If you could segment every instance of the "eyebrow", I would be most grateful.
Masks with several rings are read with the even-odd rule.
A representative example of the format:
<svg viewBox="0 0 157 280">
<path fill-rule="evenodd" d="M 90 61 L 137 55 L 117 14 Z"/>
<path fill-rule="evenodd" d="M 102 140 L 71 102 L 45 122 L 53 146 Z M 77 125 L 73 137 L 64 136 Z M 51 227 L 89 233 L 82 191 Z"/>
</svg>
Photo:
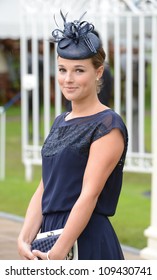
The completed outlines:
<svg viewBox="0 0 157 280">
<path fill-rule="evenodd" d="M 86 68 L 85 66 L 81 65 L 74 65 L 74 68 L 79 68 L 77 67 Z M 63 65 L 59 64 L 58 67 L 65 67 L 67 66 Z"/>
</svg>

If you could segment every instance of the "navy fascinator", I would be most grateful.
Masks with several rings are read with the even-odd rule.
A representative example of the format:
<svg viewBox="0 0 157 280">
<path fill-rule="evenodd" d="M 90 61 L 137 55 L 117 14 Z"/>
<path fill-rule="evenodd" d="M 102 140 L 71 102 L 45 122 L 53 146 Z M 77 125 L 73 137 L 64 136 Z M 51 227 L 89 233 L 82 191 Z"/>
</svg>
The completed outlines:
<svg viewBox="0 0 157 280">
<path fill-rule="evenodd" d="M 84 59 L 89 58 L 95 55 L 100 47 L 101 43 L 99 38 L 93 33 L 94 29 L 94 28 L 93 24 L 89 23 L 86 21 L 81 21 L 86 12 L 83 14 L 79 20 L 75 20 L 72 22 L 67 22 L 66 20 L 67 14 L 64 16 L 61 10 L 60 13 L 64 23 L 64 27 L 63 31 L 59 29 L 56 29 L 52 31 L 52 37 L 53 37 L 51 41 L 55 43 L 58 43 L 57 48 L 57 52 L 60 57 L 67 59 Z"/>
</svg>

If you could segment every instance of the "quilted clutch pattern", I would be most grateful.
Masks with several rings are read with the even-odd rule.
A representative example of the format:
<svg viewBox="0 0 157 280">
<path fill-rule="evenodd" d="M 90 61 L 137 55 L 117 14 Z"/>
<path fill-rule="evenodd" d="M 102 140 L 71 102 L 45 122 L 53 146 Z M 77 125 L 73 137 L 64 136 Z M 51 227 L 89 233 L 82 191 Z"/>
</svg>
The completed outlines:
<svg viewBox="0 0 157 280">
<path fill-rule="evenodd" d="M 55 236 L 50 236 L 39 239 L 34 240 L 31 245 L 31 250 L 40 250 L 41 252 L 45 252 L 45 253 L 49 251 L 55 243 L 57 240 L 59 236 L 60 235 L 53 235 Z"/>
<path fill-rule="evenodd" d="M 31 250 L 40 250 L 40 251 L 45 253 L 49 251 L 53 246 L 59 237 L 59 233 L 58 235 L 53 235 L 34 240 L 31 245 Z M 65 259 L 68 260 L 73 260 L 74 258 L 74 247 L 72 247 L 72 248 Z"/>
</svg>

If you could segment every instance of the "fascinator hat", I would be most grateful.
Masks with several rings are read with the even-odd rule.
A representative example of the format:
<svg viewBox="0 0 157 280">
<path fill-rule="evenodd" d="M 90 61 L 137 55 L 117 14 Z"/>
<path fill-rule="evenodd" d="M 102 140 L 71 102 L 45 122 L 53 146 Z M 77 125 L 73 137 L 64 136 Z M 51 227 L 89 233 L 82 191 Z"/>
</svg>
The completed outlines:
<svg viewBox="0 0 157 280">
<path fill-rule="evenodd" d="M 95 55 L 100 47 L 101 46 L 101 42 L 97 35 L 93 33 L 94 29 L 94 25 L 85 21 L 81 21 L 86 12 L 83 14 L 79 20 L 75 20 L 72 22 L 67 22 L 67 13 L 64 17 L 62 11 L 60 11 L 61 16 L 63 20 L 64 25 L 64 29 L 63 30 L 57 29 L 53 30 L 52 33 L 52 37 L 53 37 L 51 41 L 55 43 L 58 43 L 57 48 L 57 52 L 60 57 L 67 59 L 84 59 L 89 58 Z"/>
</svg>

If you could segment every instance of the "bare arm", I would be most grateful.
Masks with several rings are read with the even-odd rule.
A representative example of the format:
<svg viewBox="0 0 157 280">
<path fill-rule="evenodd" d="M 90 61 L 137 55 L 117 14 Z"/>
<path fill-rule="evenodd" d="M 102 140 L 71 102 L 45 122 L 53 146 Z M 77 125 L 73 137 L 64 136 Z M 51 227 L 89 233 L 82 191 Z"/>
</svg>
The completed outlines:
<svg viewBox="0 0 157 280">
<path fill-rule="evenodd" d="M 103 188 L 106 181 L 113 170 L 117 164 L 122 154 L 124 147 L 124 141 L 122 135 L 118 129 L 113 129 L 110 133 L 103 137 L 97 140 L 91 145 L 89 157 L 84 176 L 83 180 L 83 184 L 81 193 L 79 197 L 71 211 L 63 232 L 56 243 L 51 250 L 49 254 L 50 259 L 64 259 L 76 240 L 84 229 L 89 221 L 97 202 L 99 196 Z M 46 254 L 37 251 L 33 253 L 45 260 Z"/>
<path fill-rule="evenodd" d="M 27 259 L 34 259 L 34 256 L 30 250 L 30 245 L 32 241 L 33 241 L 41 226 L 42 218 L 41 202 L 43 191 L 43 184 L 42 179 L 36 191 L 32 197 L 27 210 L 24 223 L 18 239 L 18 251 L 22 258 Z"/>
</svg>

